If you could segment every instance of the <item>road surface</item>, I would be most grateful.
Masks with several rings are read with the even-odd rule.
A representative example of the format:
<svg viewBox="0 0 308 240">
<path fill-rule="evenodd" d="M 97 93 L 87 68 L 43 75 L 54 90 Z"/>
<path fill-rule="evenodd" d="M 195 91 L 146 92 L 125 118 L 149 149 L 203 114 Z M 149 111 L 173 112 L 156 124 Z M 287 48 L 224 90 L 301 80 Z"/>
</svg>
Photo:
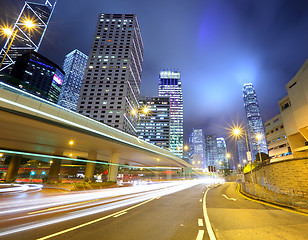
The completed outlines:
<svg viewBox="0 0 308 240">
<path fill-rule="evenodd" d="M 246 199 L 236 192 L 236 183 L 227 183 L 210 189 L 208 184 L 195 181 L 188 181 L 184 182 L 156 184 L 149 186 L 141 186 L 134 188 L 113 189 L 54 195 L 36 195 L 39 193 L 31 193 L 18 199 L 18 195 L 7 196 L 0 201 L 0 239 L 91 239 L 124 240 L 142 239 L 165 240 L 172 239 L 177 240 L 228 239 L 307 239 L 308 217 L 303 215 L 275 208 L 253 201 Z"/>
</svg>

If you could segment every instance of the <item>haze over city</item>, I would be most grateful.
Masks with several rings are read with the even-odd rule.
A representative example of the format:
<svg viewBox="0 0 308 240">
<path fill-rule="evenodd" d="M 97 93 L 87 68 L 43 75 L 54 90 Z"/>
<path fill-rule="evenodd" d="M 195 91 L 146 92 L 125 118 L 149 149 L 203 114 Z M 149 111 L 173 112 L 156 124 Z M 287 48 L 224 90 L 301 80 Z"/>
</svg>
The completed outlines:
<svg viewBox="0 0 308 240">
<path fill-rule="evenodd" d="M 242 94 L 243 83 L 250 82 L 254 84 L 259 101 L 262 117 L 264 122 L 279 113 L 278 100 L 286 94 L 285 85 L 297 72 L 307 57 L 308 25 L 308 4 L 306 0 L 287 1 L 245 1 L 241 0 L 225 1 L 205 1 L 201 0 L 185 1 L 116 1 L 94 0 L 88 2 L 77 0 L 72 3 L 71 1 L 59 1 L 50 22 L 39 52 L 62 66 L 64 58 L 64 54 L 76 48 L 88 54 L 94 32 L 97 17 L 99 13 L 135 13 L 138 17 L 144 45 L 144 56 L 141 87 L 141 95 L 147 96 L 158 95 L 158 79 L 159 71 L 164 68 L 174 68 L 180 70 L 182 79 L 184 107 L 184 142 L 186 142 L 193 128 L 203 128 L 206 134 L 216 134 L 227 138 L 225 127 L 232 121 L 245 122 Z M 1 14 L 11 23 L 21 8 L 24 1 L 13 0 L 2 3 Z"/>
</svg>

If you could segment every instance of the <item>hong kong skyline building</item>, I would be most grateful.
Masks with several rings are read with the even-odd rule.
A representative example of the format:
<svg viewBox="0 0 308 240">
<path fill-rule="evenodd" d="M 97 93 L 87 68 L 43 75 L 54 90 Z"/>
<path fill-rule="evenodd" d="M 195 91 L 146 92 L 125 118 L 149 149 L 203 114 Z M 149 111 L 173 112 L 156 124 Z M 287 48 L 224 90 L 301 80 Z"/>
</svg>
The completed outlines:
<svg viewBox="0 0 308 240">
<path fill-rule="evenodd" d="M 239 160 L 239 164 L 244 165 L 247 163 L 248 163 L 247 154 L 247 144 L 245 139 L 241 139 L 237 141 L 238 152 Z"/>
<path fill-rule="evenodd" d="M 192 133 L 190 134 L 189 141 L 189 151 L 190 163 L 193 167 L 200 168 L 207 168 L 206 158 L 205 143 L 205 137 L 204 133 L 202 129 L 193 129 Z"/>
<path fill-rule="evenodd" d="M 140 97 L 139 103 L 140 109 L 137 114 L 141 114 L 139 115 L 138 132 L 138 138 L 142 139 L 155 145 L 166 149 L 169 148 L 169 135 L 170 127 L 169 123 L 170 117 L 170 104 L 169 97 Z M 146 107 L 150 112 L 146 114 L 141 110 Z"/>
<path fill-rule="evenodd" d="M 168 69 L 160 71 L 159 79 L 159 96 L 164 97 L 170 97 L 170 136 L 169 145 L 170 151 L 180 157 L 184 156 L 183 155 L 183 102 L 182 91 L 180 71 L 176 70 L 171 70 Z"/>
<path fill-rule="evenodd" d="M 46 0 L 41 0 L 37 2 L 26 1 L 21 11 L 14 24 L 11 32 L 8 37 L 6 42 L 0 53 L 0 61 L 3 61 L 0 71 L 5 71 L 6 73 L 10 73 L 17 58 L 30 51 L 34 51 L 37 52 L 43 39 L 45 33 L 56 4 L 55 0 L 53 4 Z M 6 51 L 8 53 L 5 55 Z"/>
<path fill-rule="evenodd" d="M 259 151 L 258 148 L 258 142 L 256 138 L 256 137 L 259 133 L 262 137 L 262 138 L 263 139 L 259 140 L 260 151 L 264 153 L 268 154 L 268 152 L 265 135 L 264 133 L 264 129 L 260 113 L 260 110 L 255 90 L 252 83 L 246 83 L 243 87 L 243 94 L 244 106 L 246 114 L 248 134 L 248 139 L 250 144 L 250 148 L 252 155 L 252 157 L 254 160 Z"/>
<path fill-rule="evenodd" d="M 213 135 L 208 135 L 205 137 L 206 149 L 206 154 L 207 162 L 208 166 L 218 166 L 218 160 L 217 143 L 217 138 L 215 134 Z"/>
<path fill-rule="evenodd" d="M 63 65 L 63 69 L 66 74 L 63 82 L 61 92 L 59 98 L 58 104 L 63 107 L 67 108 L 74 111 L 76 110 L 80 92 L 81 85 L 83 80 L 86 67 L 87 63 L 88 56 L 76 49 L 71 52 L 65 56 L 65 59 Z"/>
<path fill-rule="evenodd" d="M 46 99 L 55 103 L 59 102 L 58 101 L 62 86 L 65 73 L 59 66 L 50 60 L 45 57 L 34 51 L 30 51 L 20 57 L 18 57 L 16 61 L 12 70 L 12 76 L 7 78 L 7 83 Z"/>
<path fill-rule="evenodd" d="M 137 135 L 137 125 L 138 117 L 132 114 L 130 110 L 139 108 L 138 101 L 140 94 L 141 75 L 144 49 L 137 18 L 135 14 L 100 14 L 98 19 L 86 69 L 84 80 L 82 84 L 77 107 L 78 112 L 131 134 Z"/>
<path fill-rule="evenodd" d="M 220 162 L 222 163 L 226 161 L 227 150 L 227 146 L 224 138 L 220 137 L 221 138 L 217 138 L 217 159 L 218 163 Z M 219 163 L 218 168 L 220 165 Z"/>
</svg>

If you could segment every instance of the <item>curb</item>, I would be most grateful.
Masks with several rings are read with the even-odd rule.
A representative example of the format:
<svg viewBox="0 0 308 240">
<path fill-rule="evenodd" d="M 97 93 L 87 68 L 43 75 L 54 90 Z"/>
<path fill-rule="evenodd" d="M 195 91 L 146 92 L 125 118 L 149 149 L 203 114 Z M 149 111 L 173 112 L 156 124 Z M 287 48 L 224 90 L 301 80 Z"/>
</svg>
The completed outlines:
<svg viewBox="0 0 308 240">
<path fill-rule="evenodd" d="M 301 214 L 307 216 L 308 216 L 308 211 L 303 211 L 302 209 L 296 208 L 292 206 L 279 203 L 275 202 L 272 202 L 262 198 L 257 197 L 248 193 L 244 191 L 243 190 L 241 185 L 239 184 L 238 183 L 236 191 L 245 198 L 249 200 L 255 201 L 266 205 L 288 211 L 295 213 Z"/>
</svg>

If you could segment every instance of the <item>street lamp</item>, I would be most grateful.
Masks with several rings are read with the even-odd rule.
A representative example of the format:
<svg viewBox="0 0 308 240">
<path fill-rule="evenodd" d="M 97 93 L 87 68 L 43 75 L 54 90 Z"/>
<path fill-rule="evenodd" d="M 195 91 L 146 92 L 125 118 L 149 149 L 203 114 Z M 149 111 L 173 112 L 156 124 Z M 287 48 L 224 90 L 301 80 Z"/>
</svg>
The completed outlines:
<svg viewBox="0 0 308 240">
<path fill-rule="evenodd" d="M 251 175 L 251 179 L 252 183 L 254 183 L 253 179 L 252 168 L 252 158 L 250 150 L 249 152 L 249 147 L 247 135 L 246 131 L 243 130 L 243 129 L 236 127 L 232 130 L 233 135 L 237 137 L 241 137 L 243 132 L 244 136 L 245 134 L 245 138 L 247 149 L 247 153 L 246 153 L 248 161 L 250 164 Z"/>
<path fill-rule="evenodd" d="M 8 36 L 8 41 L 11 37 L 11 40 L 6 51 L 2 60 L 0 64 L 0 70 L 6 57 L 12 45 L 13 41 L 15 38 L 17 34 L 18 30 L 18 28 L 14 29 L 16 30 L 14 32 L 13 29 L 8 28 L 4 28 L 1 30 L 5 33 L 4 34 Z M 25 26 L 30 30 L 35 27 L 34 22 L 32 20 L 28 19 L 27 18 L 24 22 Z"/>
<path fill-rule="evenodd" d="M 261 164 L 262 162 L 262 157 L 261 155 L 259 142 L 263 137 L 261 134 L 257 134 L 256 137 L 258 147 L 259 153 L 259 157 Z M 267 188 L 267 183 L 265 171 L 264 166 L 262 166 L 264 178 L 265 185 Z"/>
<path fill-rule="evenodd" d="M 138 120 L 137 125 L 138 129 L 137 127 L 137 132 L 140 131 L 139 126 L 140 128 L 139 124 L 140 120 L 140 115 L 143 114 L 146 116 L 150 113 L 150 110 L 146 105 L 141 108 L 135 109 L 131 109 L 131 111 L 130 111 L 133 116 L 137 116 L 138 114 Z"/>
</svg>

